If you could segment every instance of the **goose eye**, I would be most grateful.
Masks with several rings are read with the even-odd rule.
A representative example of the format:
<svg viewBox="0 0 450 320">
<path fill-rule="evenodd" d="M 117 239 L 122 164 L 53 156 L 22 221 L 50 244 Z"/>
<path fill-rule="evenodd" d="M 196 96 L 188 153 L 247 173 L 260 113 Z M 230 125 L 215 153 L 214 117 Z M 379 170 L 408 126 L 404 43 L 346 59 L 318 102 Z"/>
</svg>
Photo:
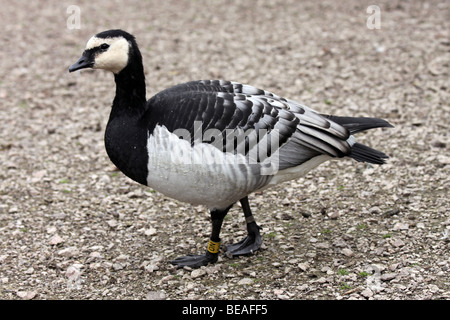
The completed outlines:
<svg viewBox="0 0 450 320">
<path fill-rule="evenodd" d="M 103 50 L 105 50 L 109 48 L 109 45 L 105 43 L 103 44 L 99 47 Z"/>
</svg>

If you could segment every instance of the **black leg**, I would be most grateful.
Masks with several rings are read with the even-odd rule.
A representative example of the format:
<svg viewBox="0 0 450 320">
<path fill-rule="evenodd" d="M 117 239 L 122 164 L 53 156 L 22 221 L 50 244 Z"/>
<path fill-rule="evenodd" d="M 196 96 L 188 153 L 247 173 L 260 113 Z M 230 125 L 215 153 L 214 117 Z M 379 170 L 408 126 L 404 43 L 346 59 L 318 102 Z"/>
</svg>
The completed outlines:
<svg viewBox="0 0 450 320">
<path fill-rule="evenodd" d="M 212 231 L 206 252 L 205 254 L 201 255 L 190 255 L 177 258 L 169 262 L 181 268 L 186 266 L 192 268 L 197 268 L 208 264 L 217 262 L 220 245 L 220 233 L 224 217 L 225 217 L 231 207 L 231 206 L 223 210 L 212 210 L 211 213 L 212 227 Z"/>
<path fill-rule="evenodd" d="M 239 242 L 235 244 L 228 245 L 227 248 L 226 255 L 230 257 L 235 256 L 252 254 L 261 247 L 262 239 L 259 231 L 261 228 L 257 225 L 251 212 L 250 205 L 249 207 L 248 196 L 240 200 L 244 213 L 245 219 L 247 224 L 247 228 L 248 234 L 244 239 Z"/>
</svg>

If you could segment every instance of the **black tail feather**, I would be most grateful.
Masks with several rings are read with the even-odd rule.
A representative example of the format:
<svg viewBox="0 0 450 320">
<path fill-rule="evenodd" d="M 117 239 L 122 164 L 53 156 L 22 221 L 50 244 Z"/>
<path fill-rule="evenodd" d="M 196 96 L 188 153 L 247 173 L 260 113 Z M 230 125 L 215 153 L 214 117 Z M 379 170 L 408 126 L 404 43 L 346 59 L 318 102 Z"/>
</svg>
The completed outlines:
<svg viewBox="0 0 450 320">
<path fill-rule="evenodd" d="M 323 115 L 328 119 L 337 123 L 346 128 L 352 134 L 374 128 L 393 127 L 390 123 L 382 119 L 377 118 L 361 117 L 344 117 L 328 115 Z M 352 147 L 351 152 L 348 156 L 360 162 L 366 162 L 374 164 L 384 164 L 388 156 L 382 152 L 371 148 L 365 145 L 355 142 Z"/>
<path fill-rule="evenodd" d="M 361 117 L 344 117 L 328 115 L 323 115 L 327 118 L 341 125 L 349 130 L 350 134 L 356 133 L 370 129 L 376 128 L 387 127 L 394 127 L 390 123 L 382 119 L 377 118 Z"/>
<path fill-rule="evenodd" d="M 374 164 L 380 164 L 380 165 L 385 163 L 385 159 L 390 158 L 385 154 L 377 150 L 371 148 L 363 144 L 359 143 L 356 143 L 352 146 L 351 153 L 349 156 L 359 162 L 366 162 Z"/>
</svg>

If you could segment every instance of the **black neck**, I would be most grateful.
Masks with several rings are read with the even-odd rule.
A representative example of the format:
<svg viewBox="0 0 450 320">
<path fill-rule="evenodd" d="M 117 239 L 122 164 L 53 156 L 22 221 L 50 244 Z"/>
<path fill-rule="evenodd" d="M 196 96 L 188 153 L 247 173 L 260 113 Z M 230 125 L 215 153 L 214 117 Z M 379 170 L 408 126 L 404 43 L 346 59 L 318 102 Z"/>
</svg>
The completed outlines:
<svg viewBox="0 0 450 320">
<path fill-rule="evenodd" d="M 115 74 L 116 90 L 116 95 L 113 104 L 113 109 L 111 115 L 124 112 L 139 113 L 143 112 L 145 108 L 146 96 L 146 92 L 145 77 L 143 67 L 141 54 L 137 48 L 130 48 L 129 64 L 124 69 L 117 74 Z"/>
</svg>

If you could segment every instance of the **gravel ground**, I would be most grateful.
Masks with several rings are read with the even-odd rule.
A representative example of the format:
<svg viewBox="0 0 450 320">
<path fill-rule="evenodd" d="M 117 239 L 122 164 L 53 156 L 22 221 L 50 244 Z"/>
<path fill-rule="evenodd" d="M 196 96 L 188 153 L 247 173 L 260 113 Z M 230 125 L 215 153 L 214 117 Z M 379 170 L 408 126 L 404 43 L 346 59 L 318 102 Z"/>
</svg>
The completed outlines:
<svg viewBox="0 0 450 320">
<path fill-rule="evenodd" d="M 449 118 L 449 2 L 439 1 L 269 1 L 27 1 L 0 0 L 1 52 L 0 113 L 0 299 L 428 299 L 450 299 L 449 260 Z M 389 120 L 396 128 L 360 134 L 358 139 L 391 155 L 389 163 L 378 168 L 348 160 L 327 162 L 303 178 L 249 197 L 257 221 L 263 228 L 264 247 L 253 256 L 232 259 L 222 256 L 217 264 L 195 270 L 175 269 L 167 261 L 183 254 L 204 251 L 210 231 L 209 215 L 205 208 L 179 203 L 129 180 L 112 166 L 104 150 L 103 135 L 114 93 L 113 75 L 99 70 L 68 74 L 68 66 L 78 59 L 90 35 L 111 28 L 121 28 L 135 34 L 144 56 L 148 96 L 173 84 L 196 79 L 218 78 L 248 83 L 304 103 L 323 113 L 381 117 Z M 236 205 L 225 221 L 222 238 L 225 245 L 246 235 L 241 210 Z M 375 4 L 381 9 L 381 29 L 367 28 L 367 6 Z M 81 9 L 80 29 L 69 29 L 67 8 L 74 3 Z"/>
</svg>

